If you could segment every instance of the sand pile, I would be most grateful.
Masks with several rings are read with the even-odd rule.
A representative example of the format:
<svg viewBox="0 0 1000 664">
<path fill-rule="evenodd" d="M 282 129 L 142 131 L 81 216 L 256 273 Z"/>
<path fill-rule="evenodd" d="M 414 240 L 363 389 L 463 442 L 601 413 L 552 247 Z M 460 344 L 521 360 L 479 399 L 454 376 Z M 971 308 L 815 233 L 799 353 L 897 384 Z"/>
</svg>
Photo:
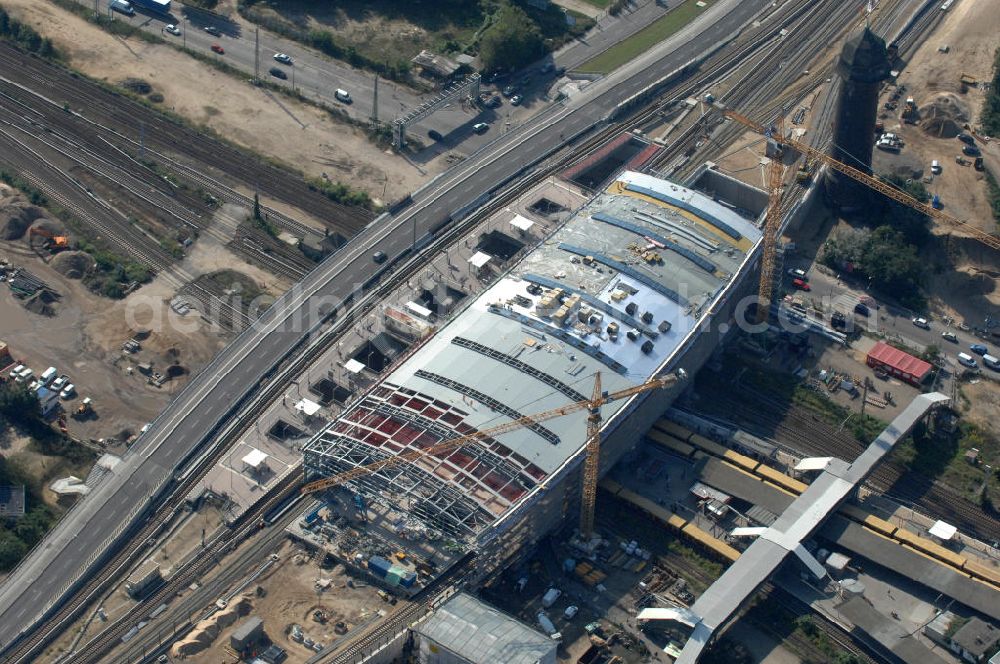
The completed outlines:
<svg viewBox="0 0 1000 664">
<path fill-rule="evenodd" d="M 52 260 L 50 264 L 56 271 L 70 279 L 81 279 L 94 265 L 94 261 L 87 253 L 80 251 L 66 251 L 56 255 Z"/>
<path fill-rule="evenodd" d="M 29 226 L 36 220 L 44 216 L 44 210 L 32 205 L 22 196 L 13 196 L 5 199 L 0 207 L 0 239 L 7 240 L 15 240 L 20 238 L 26 233 Z"/>
<path fill-rule="evenodd" d="M 968 108 L 963 102 L 953 95 L 942 94 L 937 96 L 930 104 L 920 108 L 922 120 L 921 126 L 924 132 L 930 136 L 940 138 L 953 138 L 963 131 L 964 126 L 968 123 L 969 115 Z"/>
<path fill-rule="evenodd" d="M 55 295 L 47 290 L 44 289 L 37 292 L 33 295 L 22 301 L 23 306 L 30 311 L 37 314 L 50 317 L 55 315 L 55 310 L 53 306 L 57 299 Z"/>
</svg>

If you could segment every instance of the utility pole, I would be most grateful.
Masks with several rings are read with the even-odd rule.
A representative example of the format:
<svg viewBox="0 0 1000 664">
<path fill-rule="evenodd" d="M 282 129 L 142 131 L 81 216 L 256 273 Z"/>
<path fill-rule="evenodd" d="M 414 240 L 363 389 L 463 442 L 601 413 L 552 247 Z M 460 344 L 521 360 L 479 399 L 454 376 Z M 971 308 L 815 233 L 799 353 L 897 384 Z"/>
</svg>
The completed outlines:
<svg viewBox="0 0 1000 664">
<path fill-rule="evenodd" d="M 259 85 L 259 27 L 255 27 L 255 32 L 254 75 L 254 83 Z"/>
<path fill-rule="evenodd" d="M 374 80 L 373 107 L 371 117 L 372 128 L 377 129 L 379 120 L 378 117 L 378 86 L 379 76 L 376 71 Z"/>
<path fill-rule="evenodd" d="M 100 14 L 99 4 L 99 0 L 94 0 L 94 11 L 95 19 L 99 18 Z"/>
</svg>

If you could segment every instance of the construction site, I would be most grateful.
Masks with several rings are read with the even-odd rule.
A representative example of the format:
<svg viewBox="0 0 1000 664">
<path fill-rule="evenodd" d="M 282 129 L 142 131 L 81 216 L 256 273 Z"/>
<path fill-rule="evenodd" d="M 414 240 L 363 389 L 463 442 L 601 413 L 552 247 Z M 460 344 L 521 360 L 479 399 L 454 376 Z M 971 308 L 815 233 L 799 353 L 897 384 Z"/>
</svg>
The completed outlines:
<svg viewBox="0 0 1000 664">
<path fill-rule="evenodd" d="M 990 499 L 1000 487 L 995 404 L 1000 403 L 1000 328 L 994 320 L 997 232 L 987 216 L 985 171 L 995 169 L 996 145 L 976 121 L 984 74 L 961 73 L 954 90 L 940 91 L 941 59 L 982 50 L 956 27 L 976 18 L 968 0 L 828 8 L 790 2 L 765 20 L 689 70 L 686 64 L 602 114 L 599 130 L 558 137 L 573 148 L 533 165 L 530 176 L 455 208 L 446 177 L 430 183 L 427 206 L 443 199 L 448 218 L 424 231 L 419 197 L 381 215 L 337 203 L 279 169 L 250 160 L 224 185 L 199 169 L 239 153 L 230 145 L 180 147 L 173 130 L 149 124 L 138 142 L 43 103 L 35 114 L 66 131 L 0 135 L 27 164 L 39 150 L 55 173 L 109 167 L 137 148 L 156 183 L 109 189 L 110 176 L 52 196 L 79 215 L 110 197 L 121 214 L 106 240 L 150 269 L 150 281 L 123 284 L 122 308 L 149 294 L 183 319 L 223 310 L 222 324 L 189 331 L 122 325 L 86 281 L 96 265 L 73 228 L 6 187 L 2 308 L 13 312 L 4 377 L 37 391 L 51 423 L 101 455 L 88 476 L 49 483 L 84 508 L 145 456 L 166 468 L 164 483 L 147 489 L 159 504 L 119 527 L 131 544 L 107 550 L 64 607 L 45 607 L 45 630 L 0 642 L 8 661 L 466 664 L 812 663 L 997 664 L 1000 660 L 1000 520 Z M 912 255 L 948 285 L 930 279 L 906 293 L 837 248 L 843 237 L 872 238 L 873 210 L 919 219 L 928 237 Z M 246 394 L 193 376 L 202 365 L 221 372 L 213 353 L 233 338 L 259 357 L 257 331 L 273 329 L 289 339 L 275 366 L 240 380 Z M 303 296 L 299 279 L 340 285 L 329 267 L 339 261 L 362 271 L 365 285 L 290 332 L 269 315 Z M 156 415 L 171 397 L 195 389 L 200 403 L 229 402 L 246 414 L 228 421 Z M 175 468 L 159 460 L 182 425 L 210 431 Z M 44 356 L 37 320 L 59 321 L 60 349 Z M 25 105 L 32 95 L 14 66 L 0 87 Z M 137 255 L 135 233 L 157 239 L 156 248 Z M 958 274 L 976 275 L 979 291 L 958 290 Z M 64 71 L 55 67 L 38 85 L 57 87 Z M 65 149 L 61 142 L 78 133 L 89 149 Z M 121 112 L 94 90 L 101 114 Z M 809 30 L 809 44 L 785 38 Z M 103 348 L 98 363 L 83 351 Z"/>
</svg>

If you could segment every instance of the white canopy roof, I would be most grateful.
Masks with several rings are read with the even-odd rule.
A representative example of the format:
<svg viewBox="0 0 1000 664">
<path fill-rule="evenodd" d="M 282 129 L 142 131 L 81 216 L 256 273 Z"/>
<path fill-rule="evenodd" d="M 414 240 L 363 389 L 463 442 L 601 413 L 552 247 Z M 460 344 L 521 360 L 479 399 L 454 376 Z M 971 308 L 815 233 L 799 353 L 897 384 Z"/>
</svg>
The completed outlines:
<svg viewBox="0 0 1000 664">
<path fill-rule="evenodd" d="M 832 457 L 813 457 L 802 459 L 795 467 L 795 471 L 804 471 L 825 470 L 832 459 Z"/>
<path fill-rule="evenodd" d="M 768 529 L 765 527 L 739 527 L 732 530 L 730 534 L 734 537 L 756 537 L 761 535 Z"/>
<path fill-rule="evenodd" d="M 268 458 L 267 454 L 257 449 L 254 449 L 242 458 L 243 463 L 255 469 L 259 468 L 264 462 Z"/>
<path fill-rule="evenodd" d="M 927 531 L 932 535 L 946 541 L 951 539 L 957 534 L 957 527 L 943 521 L 939 520 Z"/>
<path fill-rule="evenodd" d="M 483 252 L 477 252 L 467 261 L 477 268 L 481 268 L 489 262 L 492 258 L 490 255 Z"/>
<path fill-rule="evenodd" d="M 350 359 L 349 361 L 344 364 L 345 369 L 350 372 L 356 374 L 360 373 L 367 367 L 362 363 L 354 359 Z"/>
<path fill-rule="evenodd" d="M 512 226 L 520 230 L 525 231 L 529 230 L 532 226 L 536 223 L 519 214 L 516 214 L 514 218 L 510 222 Z"/>
<path fill-rule="evenodd" d="M 321 408 L 320 404 L 304 398 L 295 404 L 295 409 L 303 413 L 307 416 L 315 415 Z"/>
</svg>

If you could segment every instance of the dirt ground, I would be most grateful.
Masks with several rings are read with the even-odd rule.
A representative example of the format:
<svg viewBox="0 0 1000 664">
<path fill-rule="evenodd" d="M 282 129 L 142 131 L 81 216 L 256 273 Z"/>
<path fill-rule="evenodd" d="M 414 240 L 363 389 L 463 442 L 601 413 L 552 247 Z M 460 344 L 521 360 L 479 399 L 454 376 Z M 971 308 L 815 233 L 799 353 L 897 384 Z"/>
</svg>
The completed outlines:
<svg viewBox="0 0 1000 664">
<path fill-rule="evenodd" d="M 325 111 L 249 85 L 244 81 L 213 69 L 167 45 L 154 45 L 138 39 L 126 40 L 109 34 L 79 17 L 51 4 L 29 0 L 5 0 L 4 7 L 15 17 L 26 22 L 53 41 L 59 50 L 67 54 L 70 65 L 92 77 L 114 83 L 129 77 L 145 79 L 165 98 L 164 107 L 241 145 L 294 166 L 310 176 L 319 176 L 325 172 L 376 197 L 382 198 L 383 183 L 388 180 L 385 197 L 394 200 L 416 189 L 427 177 L 406 162 L 372 144 L 361 130 L 336 121 Z"/>
<path fill-rule="evenodd" d="M 378 597 L 374 588 L 358 581 L 353 589 L 346 585 L 349 578 L 340 566 L 328 571 L 320 568 L 316 561 L 290 540 L 286 540 L 278 552 L 280 562 L 258 580 L 257 585 L 263 589 L 265 595 L 254 598 L 252 614 L 263 619 L 265 632 L 272 642 L 287 650 L 289 656 L 286 662 L 293 664 L 304 662 L 316 653 L 288 637 L 292 624 L 299 624 L 305 636 L 326 646 L 339 638 L 334 629 L 335 622 L 343 621 L 347 624 L 348 632 L 376 615 L 377 611 L 387 612 L 393 608 Z M 234 626 L 221 632 L 210 648 L 184 660 L 192 664 L 216 664 L 233 659 L 226 651 Z M 311 614 L 318 608 L 324 611 L 331 617 L 325 625 L 314 621 Z M 318 591 L 315 585 L 319 579 L 330 579 L 332 584 L 328 590 Z"/>
<path fill-rule="evenodd" d="M 149 361 L 160 367 L 179 361 L 189 373 L 203 366 L 225 342 L 223 334 L 189 333 L 167 328 L 153 332 L 142 342 L 143 350 L 129 362 L 122 359 L 121 344 L 136 333 L 129 325 L 128 308 L 140 300 L 151 302 L 163 313 L 167 305 L 151 296 L 150 287 L 140 289 L 124 300 L 115 302 L 93 294 L 79 282 L 64 277 L 18 243 L 0 242 L 0 252 L 14 264 L 26 268 L 61 294 L 52 317 L 31 313 L 5 288 L 0 288 L 0 336 L 9 344 L 16 359 L 35 370 L 37 376 L 50 365 L 69 375 L 77 390 L 78 397 L 62 403 L 67 412 L 83 397 L 92 397 L 97 417 L 80 421 L 68 417 L 69 434 L 82 439 L 123 438 L 122 434 L 135 433 L 165 407 L 172 395 L 185 381 L 184 377 L 169 381 L 161 388 L 149 387 L 138 371 L 129 376 L 126 368 L 138 361 Z"/>
</svg>

